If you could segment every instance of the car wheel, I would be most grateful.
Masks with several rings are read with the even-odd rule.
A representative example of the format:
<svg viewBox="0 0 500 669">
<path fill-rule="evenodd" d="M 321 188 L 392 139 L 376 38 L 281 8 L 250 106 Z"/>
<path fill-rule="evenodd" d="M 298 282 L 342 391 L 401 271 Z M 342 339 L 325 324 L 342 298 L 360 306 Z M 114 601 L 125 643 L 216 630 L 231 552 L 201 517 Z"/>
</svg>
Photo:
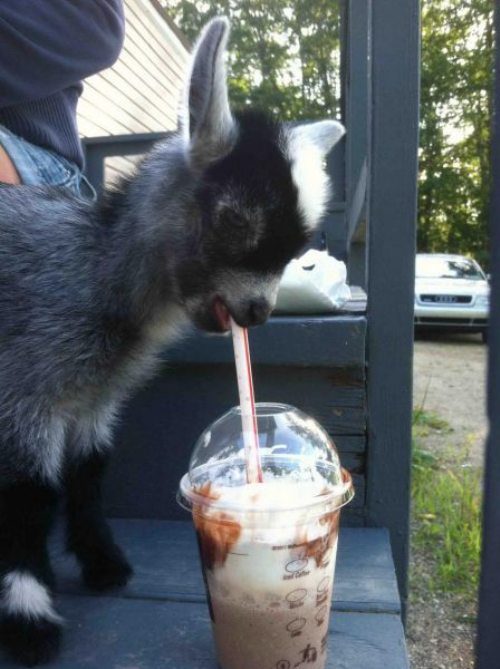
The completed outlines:
<svg viewBox="0 0 500 669">
<path fill-rule="evenodd" d="M 488 329 L 484 329 L 481 333 L 482 342 L 486 344 L 487 342 L 488 344 Z"/>
</svg>

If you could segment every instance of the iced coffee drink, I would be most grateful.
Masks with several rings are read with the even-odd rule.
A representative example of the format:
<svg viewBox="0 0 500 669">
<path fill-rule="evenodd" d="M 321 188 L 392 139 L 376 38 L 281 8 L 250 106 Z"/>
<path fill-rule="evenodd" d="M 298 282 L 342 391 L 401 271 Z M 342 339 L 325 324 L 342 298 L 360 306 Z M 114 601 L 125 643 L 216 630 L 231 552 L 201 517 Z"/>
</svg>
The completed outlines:
<svg viewBox="0 0 500 669">
<path fill-rule="evenodd" d="M 300 667 L 324 669 L 328 645 L 328 627 L 337 545 L 340 507 L 350 500 L 353 494 L 350 476 L 341 469 L 330 439 L 315 422 L 290 407 L 258 406 L 259 432 L 264 479 L 262 483 L 245 483 L 243 464 L 239 455 L 240 441 L 228 413 L 224 418 L 223 430 L 217 423 L 201 438 L 190 471 L 181 481 L 180 500 L 191 510 L 198 538 L 218 661 L 222 669 L 289 669 Z M 214 438 L 219 442 L 222 458 L 210 455 Z"/>
</svg>

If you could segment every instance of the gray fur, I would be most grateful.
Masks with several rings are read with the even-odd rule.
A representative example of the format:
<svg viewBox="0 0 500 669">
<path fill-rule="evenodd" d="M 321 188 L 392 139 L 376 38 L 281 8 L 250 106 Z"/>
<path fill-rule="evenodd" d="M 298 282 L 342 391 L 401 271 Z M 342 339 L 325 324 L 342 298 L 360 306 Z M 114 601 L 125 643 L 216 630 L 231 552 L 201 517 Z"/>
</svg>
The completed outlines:
<svg viewBox="0 0 500 669">
<path fill-rule="evenodd" d="M 295 131 L 252 109 L 230 114 L 223 58 L 228 30 L 227 20 L 216 19 L 206 27 L 197 45 L 186 84 L 180 129 L 154 148 L 132 175 L 91 205 L 59 189 L 47 187 L 0 186 L 0 566 L 2 642 L 14 657 L 30 665 L 54 658 L 60 643 L 61 621 L 53 607 L 49 586 L 51 575 L 45 543 L 60 497 L 65 496 L 68 546 L 81 565 L 83 581 L 93 590 L 125 585 L 133 572 L 103 517 L 100 488 L 114 421 L 125 398 L 156 371 L 160 351 L 192 324 L 210 332 L 227 332 L 230 314 L 242 327 L 264 323 L 274 305 L 280 277 L 287 263 L 300 252 L 325 210 L 329 183 L 322 166 L 327 148 L 340 137 L 341 129 L 331 122 Z"/>
<path fill-rule="evenodd" d="M 184 309 L 175 278 L 175 262 L 181 262 L 186 235 L 182 225 L 189 217 L 190 202 L 189 175 L 181 145 L 173 137 L 151 155 L 128 190 L 122 214 L 111 223 L 104 212 L 50 188 L 16 187 L 0 189 L 0 420 L 0 474 L 7 477 L 40 474 L 54 481 L 62 464 L 63 442 L 77 444 L 78 451 L 109 442 L 109 423 L 126 394 L 154 371 L 156 352 L 177 334 L 178 326 L 185 321 Z"/>
<path fill-rule="evenodd" d="M 204 28 L 195 46 L 190 75 L 190 84 L 186 89 L 187 98 L 184 105 L 185 113 L 183 123 L 185 138 L 189 144 L 189 152 L 192 165 L 201 169 L 230 151 L 237 130 L 229 106 L 224 58 L 229 32 L 229 23 L 223 16 L 212 21 Z"/>
<path fill-rule="evenodd" d="M 288 258 L 284 258 L 279 267 L 254 272 L 218 262 L 223 246 L 235 245 L 228 235 L 210 233 L 217 242 L 208 243 L 199 191 L 205 168 L 229 152 L 239 132 L 229 109 L 223 59 L 228 29 L 227 20 L 217 19 L 206 28 L 196 49 L 184 99 L 190 102 L 180 131 L 169 136 L 146 157 L 135 175 L 96 204 L 87 204 L 55 188 L 21 186 L 0 188 L 0 486 L 32 476 L 57 485 L 65 458 L 75 458 L 110 444 L 112 423 L 124 399 L 156 370 L 158 351 L 178 336 L 190 322 L 208 330 L 213 329 L 213 296 L 220 296 L 236 320 L 242 320 L 250 300 L 258 300 L 262 317 L 268 314 L 275 300 L 278 279 Z M 253 226 L 244 241 L 249 251 L 257 248 L 267 226 L 265 203 L 248 206 L 242 201 L 240 210 Z M 214 208 L 216 218 L 228 205 L 238 212 L 232 190 Z M 314 211 L 313 225 L 320 219 Z"/>
</svg>

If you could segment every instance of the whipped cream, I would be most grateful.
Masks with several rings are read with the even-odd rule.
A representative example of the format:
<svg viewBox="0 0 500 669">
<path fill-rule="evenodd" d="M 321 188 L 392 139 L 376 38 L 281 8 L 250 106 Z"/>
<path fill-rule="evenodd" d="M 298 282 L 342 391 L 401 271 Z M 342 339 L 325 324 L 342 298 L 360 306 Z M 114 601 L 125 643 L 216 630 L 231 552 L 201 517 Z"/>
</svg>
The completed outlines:
<svg viewBox="0 0 500 669">
<path fill-rule="evenodd" d="M 220 542 L 223 559 L 209 566 L 207 575 L 213 596 L 252 601 L 257 592 L 260 604 L 267 602 L 285 603 L 286 594 L 302 587 L 314 596 L 318 574 L 334 568 L 338 529 L 338 511 L 331 511 L 328 504 L 321 501 L 325 496 L 325 482 L 304 482 L 292 484 L 288 480 L 276 480 L 231 488 L 211 487 L 209 493 L 213 506 L 209 503 L 199 510 L 193 509 L 196 524 L 203 541 Z M 220 503 L 230 503 L 231 511 L 220 512 Z"/>
</svg>

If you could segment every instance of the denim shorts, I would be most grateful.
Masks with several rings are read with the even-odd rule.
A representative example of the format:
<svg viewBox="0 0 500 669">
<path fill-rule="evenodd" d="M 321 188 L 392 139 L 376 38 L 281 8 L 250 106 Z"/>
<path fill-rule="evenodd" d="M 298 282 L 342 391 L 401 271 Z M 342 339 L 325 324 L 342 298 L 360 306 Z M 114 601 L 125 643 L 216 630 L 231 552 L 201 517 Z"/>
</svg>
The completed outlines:
<svg viewBox="0 0 500 669">
<path fill-rule="evenodd" d="M 0 143 L 11 159 L 20 177 L 22 184 L 29 185 L 48 185 L 66 187 L 80 198 L 95 200 L 96 192 L 77 165 L 54 152 L 35 145 L 14 134 L 0 124 Z"/>
</svg>

